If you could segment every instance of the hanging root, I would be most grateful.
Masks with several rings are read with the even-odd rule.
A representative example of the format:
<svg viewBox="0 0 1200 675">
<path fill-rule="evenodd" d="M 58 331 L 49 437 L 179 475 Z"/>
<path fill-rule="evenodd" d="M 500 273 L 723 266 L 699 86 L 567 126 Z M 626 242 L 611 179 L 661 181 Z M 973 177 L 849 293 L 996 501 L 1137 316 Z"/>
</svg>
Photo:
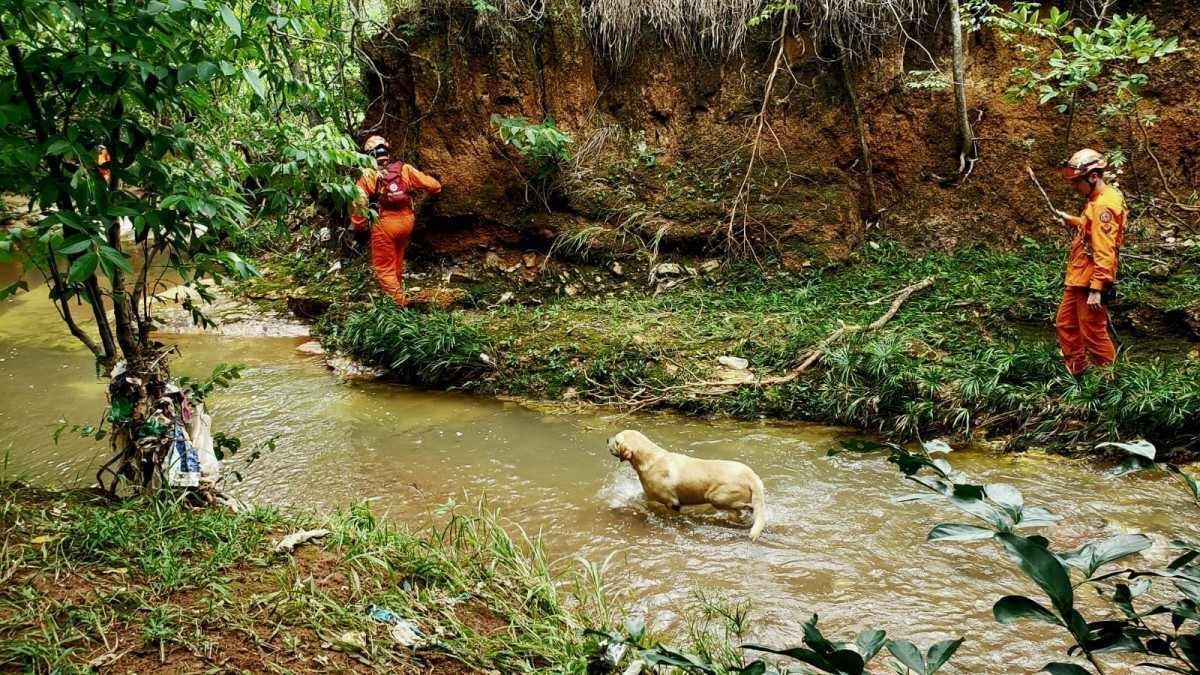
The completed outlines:
<svg viewBox="0 0 1200 675">
<path fill-rule="evenodd" d="M 748 226 L 751 182 L 754 167 L 759 154 L 764 130 L 770 130 L 768 115 L 772 92 L 778 74 L 786 65 L 786 37 L 790 25 L 789 14 L 791 6 L 785 5 L 782 13 L 781 28 L 777 39 L 778 47 L 772 67 L 765 84 L 760 110 L 755 119 L 755 131 L 750 147 L 750 156 L 740 184 L 731 204 L 726 229 L 726 249 L 732 254 L 756 257 Z"/>
</svg>

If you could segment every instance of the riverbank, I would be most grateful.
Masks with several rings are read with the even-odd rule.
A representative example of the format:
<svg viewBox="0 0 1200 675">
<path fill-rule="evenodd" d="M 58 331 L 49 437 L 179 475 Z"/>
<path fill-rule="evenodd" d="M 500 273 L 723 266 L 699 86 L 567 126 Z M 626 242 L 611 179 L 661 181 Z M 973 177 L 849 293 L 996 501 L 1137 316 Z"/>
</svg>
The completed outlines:
<svg viewBox="0 0 1200 675">
<path fill-rule="evenodd" d="M 551 565 L 538 543 L 507 533 L 493 513 L 471 509 L 450 512 L 440 524 L 414 531 L 378 516 L 364 503 L 327 517 L 256 507 L 237 513 L 223 509 L 189 510 L 163 498 L 116 502 L 86 491 L 58 492 L 0 483 L 0 581 L 0 671 L 12 668 L 28 672 L 198 672 L 213 668 L 239 672 L 380 672 L 409 673 L 528 672 L 550 663 L 566 672 L 583 672 L 596 644 L 582 630 L 612 626 L 617 620 L 594 569 L 575 567 L 578 577 L 562 584 L 566 568 Z M 325 529 L 326 535 L 283 552 L 277 546 L 289 533 Z"/>
<path fill-rule="evenodd" d="M 1114 317 L 1124 350 L 1116 367 L 1075 380 L 1063 372 L 1051 322 L 1061 291 L 1061 251 L 1029 239 L 1021 249 L 1007 251 L 978 247 L 951 252 L 912 251 L 888 240 L 869 244 L 848 262 L 835 264 L 789 256 L 761 267 L 695 259 L 547 260 L 529 252 L 536 264 L 508 266 L 493 252 L 455 259 L 451 267 L 418 260 L 412 286 L 427 286 L 433 278 L 440 294 L 459 298 L 451 310 L 398 311 L 385 302 L 372 303 L 367 270 L 352 260 L 337 266 L 335 253 L 309 250 L 292 262 L 279 256 L 266 260 L 267 275 L 249 294 L 299 288 L 322 309 L 315 330 L 329 350 L 340 350 L 403 383 L 545 400 L 611 404 L 633 409 L 668 408 L 691 414 L 830 422 L 870 429 L 898 438 L 935 435 L 997 438 L 1010 447 L 1086 448 L 1096 441 L 1146 436 L 1165 448 L 1194 448 L 1200 435 L 1200 246 L 1162 248 L 1127 258 Z M 864 327 L 884 317 L 901 290 L 928 277 L 933 283 L 914 292 L 878 330 L 837 332 L 842 325 Z M 726 355 L 747 360 L 747 369 L 728 368 Z M 815 350 L 820 352 L 808 368 L 798 371 Z"/>
</svg>

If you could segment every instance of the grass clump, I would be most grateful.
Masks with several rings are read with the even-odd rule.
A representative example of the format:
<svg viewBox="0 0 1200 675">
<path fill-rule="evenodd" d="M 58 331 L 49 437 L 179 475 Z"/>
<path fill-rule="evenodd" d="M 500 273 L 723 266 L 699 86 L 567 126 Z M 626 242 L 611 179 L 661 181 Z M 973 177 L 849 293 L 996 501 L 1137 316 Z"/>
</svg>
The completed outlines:
<svg viewBox="0 0 1200 675">
<path fill-rule="evenodd" d="M 384 369 L 391 377 L 400 381 L 427 386 L 451 386 L 463 384 L 479 376 L 489 366 L 483 357 L 490 348 L 490 339 L 476 324 L 465 319 L 462 314 L 438 311 L 422 313 L 400 309 L 389 299 L 379 299 L 370 307 L 353 313 L 343 322 L 325 324 L 322 330 L 324 340 L 367 365 Z"/>
</svg>

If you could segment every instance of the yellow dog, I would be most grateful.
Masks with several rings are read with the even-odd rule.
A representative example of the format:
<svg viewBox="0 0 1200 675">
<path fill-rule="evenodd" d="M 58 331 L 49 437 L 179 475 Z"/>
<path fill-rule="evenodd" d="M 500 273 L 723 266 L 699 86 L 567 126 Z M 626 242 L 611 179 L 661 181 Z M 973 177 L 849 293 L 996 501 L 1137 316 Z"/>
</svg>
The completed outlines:
<svg viewBox="0 0 1200 675">
<path fill-rule="evenodd" d="M 646 496 L 677 511 L 684 506 L 709 504 L 718 509 L 740 511 L 747 508 L 753 508 L 754 520 L 750 532 L 751 539 L 756 541 L 767 522 L 763 483 L 756 473 L 744 464 L 735 461 L 699 459 L 667 451 L 654 443 L 638 431 L 624 430 L 608 440 L 608 451 L 622 461 L 628 461 L 637 473 Z"/>
</svg>

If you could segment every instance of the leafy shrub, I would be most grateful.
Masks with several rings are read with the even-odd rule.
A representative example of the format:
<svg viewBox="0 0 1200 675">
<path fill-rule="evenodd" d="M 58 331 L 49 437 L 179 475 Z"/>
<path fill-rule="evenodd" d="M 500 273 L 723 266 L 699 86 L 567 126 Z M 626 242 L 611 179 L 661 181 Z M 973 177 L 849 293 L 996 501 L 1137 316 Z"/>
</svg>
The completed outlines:
<svg viewBox="0 0 1200 675">
<path fill-rule="evenodd" d="M 572 142 L 571 135 L 560 130 L 552 117 L 546 116 L 541 123 L 534 124 L 522 116 L 502 116 L 495 113 L 491 119 L 504 143 L 513 146 L 532 169 L 536 180 L 545 181 L 556 173 L 570 158 L 569 148 Z"/>
<path fill-rule="evenodd" d="M 367 365 L 385 369 L 389 375 L 402 381 L 428 386 L 461 384 L 479 375 L 487 366 L 481 356 L 490 348 L 490 339 L 475 325 L 462 323 L 460 314 L 445 312 L 420 313 L 397 308 L 391 300 L 381 298 L 371 308 L 354 313 L 341 325 L 334 328 L 328 338 L 338 348 Z"/>
</svg>

